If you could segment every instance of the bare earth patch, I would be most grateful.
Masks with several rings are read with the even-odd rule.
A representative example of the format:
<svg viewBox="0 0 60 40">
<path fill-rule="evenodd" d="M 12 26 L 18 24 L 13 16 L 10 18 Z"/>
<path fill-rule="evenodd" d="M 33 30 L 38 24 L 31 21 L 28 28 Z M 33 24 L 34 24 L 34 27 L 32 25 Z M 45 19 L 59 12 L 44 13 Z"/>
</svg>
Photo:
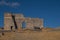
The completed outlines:
<svg viewBox="0 0 60 40">
<path fill-rule="evenodd" d="M 60 40 L 60 31 L 47 32 L 46 31 L 44 32 L 35 31 L 31 32 L 25 31 L 27 32 L 8 32 L 4 33 L 5 35 L 4 36 L 0 35 L 0 40 Z"/>
</svg>

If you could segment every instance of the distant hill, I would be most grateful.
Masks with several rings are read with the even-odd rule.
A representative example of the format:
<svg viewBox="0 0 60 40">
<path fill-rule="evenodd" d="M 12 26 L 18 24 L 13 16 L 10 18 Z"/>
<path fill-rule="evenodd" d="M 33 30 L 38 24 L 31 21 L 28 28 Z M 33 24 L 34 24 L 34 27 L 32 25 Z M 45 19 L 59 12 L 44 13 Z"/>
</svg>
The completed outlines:
<svg viewBox="0 0 60 40">
<path fill-rule="evenodd" d="M 60 29 L 60 27 L 55 27 L 57 28 L 53 28 L 56 29 Z"/>
</svg>

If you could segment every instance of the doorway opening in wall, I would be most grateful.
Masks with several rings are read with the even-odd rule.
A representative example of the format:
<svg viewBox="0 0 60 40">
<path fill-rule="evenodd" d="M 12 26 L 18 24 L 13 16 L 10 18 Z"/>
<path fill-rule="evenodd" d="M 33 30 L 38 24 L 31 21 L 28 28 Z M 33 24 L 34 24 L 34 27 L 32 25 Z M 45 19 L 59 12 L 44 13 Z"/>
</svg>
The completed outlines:
<svg viewBox="0 0 60 40">
<path fill-rule="evenodd" d="M 22 22 L 22 29 L 26 28 L 26 23 L 24 22 Z"/>
<path fill-rule="evenodd" d="M 42 29 L 40 27 L 36 26 L 34 26 L 34 29 L 38 31 L 41 31 Z"/>
<path fill-rule="evenodd" d="M 11 26 L 11 30 L 13 30 L 13 26 Z"/>
</svg>

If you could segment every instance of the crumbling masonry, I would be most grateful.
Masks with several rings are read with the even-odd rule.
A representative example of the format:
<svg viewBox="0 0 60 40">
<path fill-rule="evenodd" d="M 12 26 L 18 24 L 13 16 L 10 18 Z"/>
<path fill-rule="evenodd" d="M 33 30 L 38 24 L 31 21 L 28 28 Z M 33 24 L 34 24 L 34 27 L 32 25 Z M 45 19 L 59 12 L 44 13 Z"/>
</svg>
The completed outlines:
<svg viewBox="0 0 60 40">
<path fill-rule="evenodd" d="M 34 29 L 34 27 L 44 28 L 43 27 L 43 19 L 36 18 L 24 17 L 25 16 L 21 14 L 17 14 L 5 13 L 4 16 L 4 30 L 12 30 L 10 29 L 15 30 L 19 30 L 23 29 L 23 24 L 24 22 L 25 24 L 25 28 L 24 29 Z"/>
</svg>

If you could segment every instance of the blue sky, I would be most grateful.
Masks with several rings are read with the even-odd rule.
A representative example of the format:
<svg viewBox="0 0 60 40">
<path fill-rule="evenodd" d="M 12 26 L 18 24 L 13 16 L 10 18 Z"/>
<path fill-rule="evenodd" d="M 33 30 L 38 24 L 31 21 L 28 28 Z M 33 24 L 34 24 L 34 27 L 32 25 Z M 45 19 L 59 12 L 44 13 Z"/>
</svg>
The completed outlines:
<svg viewBox="0 0 60 40">
<path fill-rule="evenodd" d="M 4 26 L 4 17 L 3 19 L 4 15 L 3 17 L 5 11 L 6 12 L 10 12 L 17 13 L 21 13 L 25 15 L 25 17 L 30 17 L 35 18 L 39 17 L 37 18 L 43 18 L 44 20 L 44 27 L 49 27 L 54 28 L 60 26 L 60 0 L 0 0 L 0 25 L 1 27 Z"/>
</svg>

